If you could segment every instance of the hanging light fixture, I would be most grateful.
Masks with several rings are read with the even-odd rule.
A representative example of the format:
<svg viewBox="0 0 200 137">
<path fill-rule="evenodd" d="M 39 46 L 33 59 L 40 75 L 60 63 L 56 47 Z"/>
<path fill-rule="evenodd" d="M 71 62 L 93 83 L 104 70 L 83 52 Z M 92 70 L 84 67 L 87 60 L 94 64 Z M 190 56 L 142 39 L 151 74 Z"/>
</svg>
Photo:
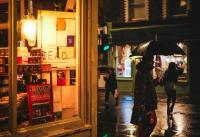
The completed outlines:
<svg viewBox="0 0 200 137">
<path fill-rule="evenodd" d="M 28 45 L 31 46 L 35 46 L 36 42 L 36 33 L 37 25 L 37 21 L 33 15 L 33 5 L 32 0 L 29 0 L 28 7 L 29 7 L 28 10 L 28 14 L 24 16 L 24 17 L 21 21 L 22 25 L 21 29 L 22 27 L 22 37 L 23 37 L 28 41 Z"/>
</svg>

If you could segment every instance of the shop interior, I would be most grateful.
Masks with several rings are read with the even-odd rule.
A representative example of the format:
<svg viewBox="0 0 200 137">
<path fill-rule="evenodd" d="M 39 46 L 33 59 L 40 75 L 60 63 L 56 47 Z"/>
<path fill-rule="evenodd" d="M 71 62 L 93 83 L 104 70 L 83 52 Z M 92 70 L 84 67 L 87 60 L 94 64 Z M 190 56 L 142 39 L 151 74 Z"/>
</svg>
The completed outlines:
<svg viewBox="0 0 200 137">
<path fill-rule="evenodd" d="M 78 92 L 78 55 L 78 24 L 76 8 L 76 0 L 29 0 L 17 0 L 17 24 L 16 28 L 17 32 L 17 43 L 16 47 L 17 57 L 16 61 L 17 61 L 16 69 L 17 73 L 17 118 L 18 127 L 27 127 L 27 126 L 45 123 L 57 120 L 61 120 L 76 117 L 79 115 L 78 98 L 79 93 Z M 8 38 L 9 34 L 8 19 L 8 1 L 0 2 L 0 14 L 2 17 L 0 20 L 0 131 L 8 130 L 9 112 L 9 93 L 14 90 L 9 89 L 9 73 L 8 75 L 10 64 L 9 59 L 10 55 Z"/>
</svg>

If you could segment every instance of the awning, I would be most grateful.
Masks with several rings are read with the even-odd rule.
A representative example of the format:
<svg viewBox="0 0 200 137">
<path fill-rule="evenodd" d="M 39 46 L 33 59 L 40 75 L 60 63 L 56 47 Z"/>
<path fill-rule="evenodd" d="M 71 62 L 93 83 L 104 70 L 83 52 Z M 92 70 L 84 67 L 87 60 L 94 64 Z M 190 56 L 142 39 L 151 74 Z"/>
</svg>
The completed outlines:
<svg viewBox="0 0 200 137">
<path fill-rule="evenodd" d="M 146 26 L 134 27 L 129 27 L 113 28 L 110 30 L 112 37 L 112 44 L 116 45 L 123 44 L 135 44 L 145 42 L 152 40 L 155 40 L 155 37 L 157 37 L 157 40 L 164 41 L 175 41 L 194 40 L 200 40 L 200 27 L 198 23 L 186 23 L 184 24 L 177 24 L 157 25 Z"/>
</svg>

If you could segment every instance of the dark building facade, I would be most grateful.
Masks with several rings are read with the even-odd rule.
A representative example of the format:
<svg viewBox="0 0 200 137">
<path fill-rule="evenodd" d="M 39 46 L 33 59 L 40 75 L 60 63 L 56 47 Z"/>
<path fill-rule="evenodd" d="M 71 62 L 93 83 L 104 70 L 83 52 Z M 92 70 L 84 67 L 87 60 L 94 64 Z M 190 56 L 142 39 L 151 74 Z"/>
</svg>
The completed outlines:
<svg viewBox="0 0 200 137">
<path fill-rule="evenodd" d="M 112 27 L 110 31 L 112 35 L 112 45 L 118 45 L 132 44 L 130 45 L 138 44 L 152 40 L 166 41 L 181 42 L 186 43 L 187 47 L 188 55 L 187 53 L 188 62 L 187 64 L 189 92 L 192 93 L 198 93 L 198 82 L 199 69 L 197 61 L 197 58 L 199 58 L 200 40 L 200 16 L 198 16 L 200 9 L 197 5 L 198 5 L 198 0 L 125 0 L 123 1 L 118 1 L 120 9 L 116 10 L 111 5 L 111 11 L 114 12 L 109 14 L 114 16 L 114 15 L 118 14 L 119 20 L 113 20 L 112 23 Z M 113 19 L 115 17 L 110 17 Z"/>
</svg>

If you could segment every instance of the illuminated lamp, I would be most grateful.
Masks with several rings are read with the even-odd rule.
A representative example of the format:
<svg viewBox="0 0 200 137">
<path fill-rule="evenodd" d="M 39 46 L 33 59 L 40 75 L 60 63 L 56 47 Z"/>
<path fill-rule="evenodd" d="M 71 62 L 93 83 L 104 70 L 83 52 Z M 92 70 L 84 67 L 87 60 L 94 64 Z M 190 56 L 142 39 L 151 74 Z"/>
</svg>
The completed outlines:
<svg viewBox="0 0 200 137">
<path fill-rule="evenodd" d="M 32 0 L 29 0 L 29 6 L 28 15 L 24 16 L 22 20 L 21 19 L 22 27 L 21 25 L 22 36 L 28 41 L 28 45 L 31 46 L 35 46 L 36 42 L 36 33 L 37 25 L 37 21 L 33 15 L 32 16 L 33 11 L 32 4 Z"/>
</svg>

